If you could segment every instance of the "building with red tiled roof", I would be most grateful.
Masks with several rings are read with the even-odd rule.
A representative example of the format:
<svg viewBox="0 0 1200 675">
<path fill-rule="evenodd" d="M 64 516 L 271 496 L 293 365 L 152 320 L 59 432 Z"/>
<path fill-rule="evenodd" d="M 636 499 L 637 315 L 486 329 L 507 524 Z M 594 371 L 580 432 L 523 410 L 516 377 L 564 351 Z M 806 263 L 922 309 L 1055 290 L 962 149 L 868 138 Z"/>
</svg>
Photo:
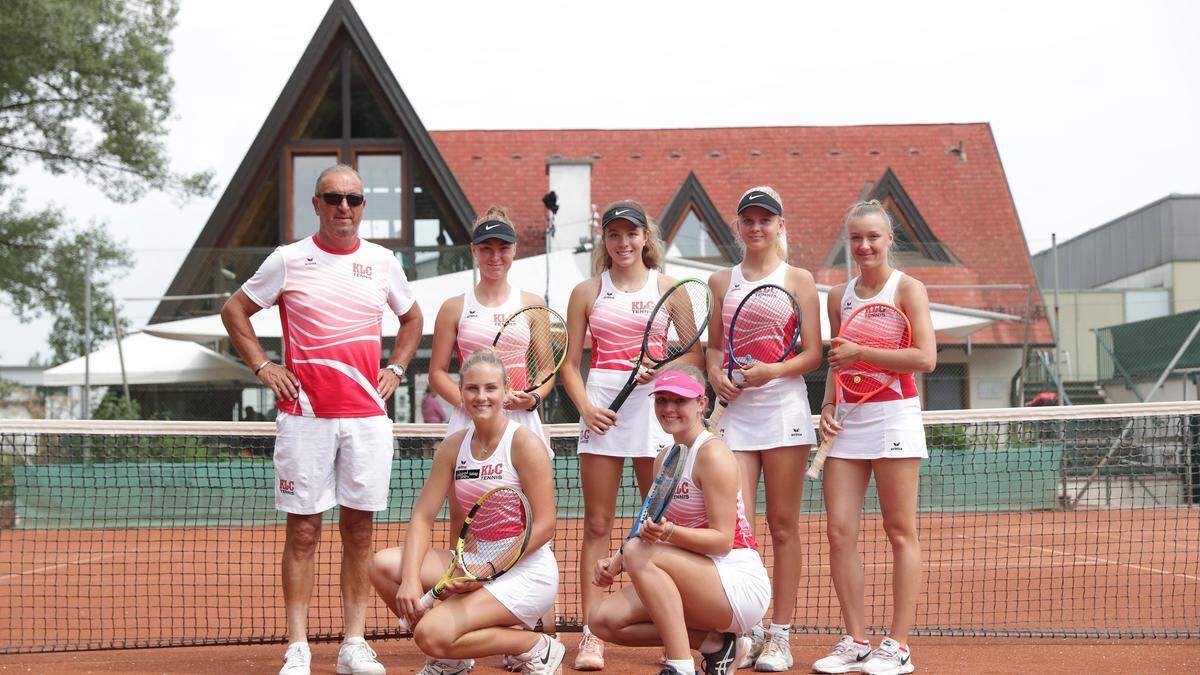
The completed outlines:
<svg viewBox="0 0 1200 675">
<path fill-rule="evenodd" d="M 334 0 L 168 292 L 172 296 L 231 290 L 252 272 L 271 248 L 315 232 L 309 188 L 320 169 L 335 162 L 351 163 L 363 174 L 368 203 L 362 233 L 396 250 L 413 277 L 458 270 L 471 259 L 461 248 L 476 214 L 495 204 L 509 207 L 520 230 L 520 255 L 542 254 L 547 217 L 541 198 L 553 189 L 560 202 L 553 248 L 573 248 L 592 234 L 596 211 L 614 199 L 637 198 L 658 221 L 672 254 L 720 264 L 737 262 L 736 238 L 729 226 L 742 191 L 756 184 L 772 184 L 784 198 L 790 261 L 813 272 L 819 283 L 834 284 L 846 279 L 842 222 L 845 211 L 860 198 L 880 198 L 895 217 L 899 266 L 928 285 L 933 302 L 1031 317 L 1027 322 L 998 322 L 966 339 L 942 338 L 938 372 L 926 380 L 929 403 L 942 407 L 1007 405 L 1025 348 L 1052 342 L 1020 223 L 990 126 L 986 123 L 684 129 L 427 131 L 348 0 Z M 164 301 L 156 311 L 154 322 L 215 310 L 202 302 Z"/>
</svg>

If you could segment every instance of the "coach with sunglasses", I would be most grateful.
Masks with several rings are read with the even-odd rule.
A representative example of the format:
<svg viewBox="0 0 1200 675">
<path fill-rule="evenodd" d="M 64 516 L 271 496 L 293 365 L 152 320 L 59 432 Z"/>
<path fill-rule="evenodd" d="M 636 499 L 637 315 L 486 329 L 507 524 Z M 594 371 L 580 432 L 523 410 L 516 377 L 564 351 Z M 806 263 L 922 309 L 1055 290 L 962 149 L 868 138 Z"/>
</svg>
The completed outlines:
<svg viewBox="0 0 1200 675">
<path fill-rule="evenodd" d="M 339 529 L 342 542 L 341 589 L 345 614 L 345 638 L 338 655 L 337 673 L 385 673 L 375 654 L 363 639 L 370 586 L 367 573 L 370 561 L 373 513 L 386 509 L 393 451 L 392 422 L 386 415 L 386 400 L 396 390 L 422 335 L 423 318 L 399 261 L 389 249 L 360 239 L 358 232 L 365 202 L 361 178 L 353 168 L 338 164 L 320 173 L 312 203 L 320 222 L 316 235 L 277 248 L 222 308 L 222 317 L 234 347 L 264 385 L 273 389 L 279 411 L 274 455 L 276 508 L 287 513 L 286 541 L 282 561 L 282 577 L 289 643 L 280 675 L 309 675 L 311 656 L 306 638 L 307 613 L 314 579 L 313 559 L 321 534 L 323 512 L 340 505 Z M 256 312 L 278 304 L 283 330 L 284 365 L 268 360 L 249 319 Z M 381 328 L 385 303 L 402 321 L 388 365 L 381 369 Z"/>
</svg>

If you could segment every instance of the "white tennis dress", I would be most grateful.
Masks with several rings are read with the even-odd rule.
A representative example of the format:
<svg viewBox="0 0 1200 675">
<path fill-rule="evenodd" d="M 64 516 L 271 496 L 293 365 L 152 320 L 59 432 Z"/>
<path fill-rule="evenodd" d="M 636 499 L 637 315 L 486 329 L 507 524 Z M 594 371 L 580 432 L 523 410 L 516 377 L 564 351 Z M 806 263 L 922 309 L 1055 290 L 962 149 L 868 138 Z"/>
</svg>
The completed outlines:
<svg viewBox="0 0 1200 675">
<path fill-rule="evenodd" d="M 862 404 L 852 408 L 844 422 L 844 428 L 835 438 L 828 457 L 865 460 L 887 458 L 927 458 L 928 454 L 922 421 L 919 395 L 913 374 L 900 374 L 890 386 Z M 857 309 L 865 304 L 874 303 L 896 304 L 896 293 L 904 273 L 895 269 L 878 294 L 870 298 L 860 298 L 856 292 L 858 276 L 849 282 L 844 292 L 839 314 L 843 322 Z"/>
<path fill-rule="evenodd" d="M 488 307 L 479 302 L 472 287 L 463 295 L 463 304 L 457 327 L 456 346 L 460 365 L 478 349 L 491 347 L 498 331 L 507 319 L 523 307 L 520 289 L 511 288 L 509 296 L 498 307 Z M 550 444 L 546 436 L 538 410 L 505 410 L 505 415 L 538 435 L 549 449 Z M 462 407 L 454 407 L 447 422 L 447 436 L 470 425 L 470 417 Z"/>
<path fill-rule="evenodd" d="M 811 445 L 816 442 L 805 380 L 801 375 L 773 379 L 761 387 L 746 387 L 735 400 L 731 402 L 717 424 L 718 430 L 733 451 L 757 451 L 781 447 Z M 743 276 L 741 263 L 732 267 L 729 286 L 725 294 L 722 306 L 722 317 L 725 339 L 729 338 L 730 324 L 740 302 L 753 290 L 765 284 L 773 284 L 784 287 L 788 265 L 782 262 L 768 275 L 759 281 L 749 281 Z M 802 321 L 807 320 L 819 321 L 820 317 L 802 317 Z M 728 368 L 728 353 L 724 365 Z"/>
<path fill-rule="evenodd" d="M 645 284 L 641 289 L 631 292 L 622 291 L 615 286 L 608 271 L 602 272 L 599 292 L 588 320 L 593 346 L 592 358 L 586 385 L 587 398 L 593 405 L 608 408 L 627 380 L 640 351 L 646 326 L 651 313 L 661 296 L 658 289 L 659 276 L 656 270 L 650 270 Z M 653 383 L 636 386 L 617 412 L 618 423 L 603 434 L 592 433 L 581 419 L 578 452 L 623 457 L 654 457 L 671 442 L 671 436 L 663 431 L 656 418 L 650 393 Z"/>
<path fill-rule="evenodd" d="M 498 578 L 484 583 L 483 587 L 529 628 L 533 628 L 554 602 L 559 580 L 558 566 L 552 550 L 552 541 L 539 548 L 527 551 L 516 565 Z M 510 487 L 521 490 L 520 476 L 513 464 L 511 452 L 513 438 L 521 425 L 510 419 L 501 440 L 488 458 L 476 459 L 471 451 L 474 425 L 469 425 L 462 441 L 456 458 L 453 487 L 454 496 L 465 514 L 487 491 L 500 487 Z"/>
</svg>

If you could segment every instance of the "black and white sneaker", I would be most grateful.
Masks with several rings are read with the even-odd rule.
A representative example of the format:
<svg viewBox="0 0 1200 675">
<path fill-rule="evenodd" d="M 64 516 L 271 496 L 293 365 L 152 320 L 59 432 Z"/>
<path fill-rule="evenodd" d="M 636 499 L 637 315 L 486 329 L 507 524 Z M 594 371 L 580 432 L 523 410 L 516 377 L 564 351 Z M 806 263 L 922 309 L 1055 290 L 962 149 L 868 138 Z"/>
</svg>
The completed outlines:
<svg viewBox="0 0 1200 675">
<path fill-rule="evenodd" d="M 736 666 L 750 649 L 752 640 L 746 636 L 739 636 L 733 633 L 721 633 L 722 645 L 715 651 L 706 653 L 702 652 L 702 672 L 706 675 L 730 675 L 736 671 Z"/>
<path fill-rule="evenodd" d="M 883 640 L 878 648 L 874 650 L 862 665 L 862 672 L 872 675 L 902 675 L 914 672 L 915 666 L 912 661 L 911 653 L 907 645 L 902 645 L 889 636 Z"/>
</svg>

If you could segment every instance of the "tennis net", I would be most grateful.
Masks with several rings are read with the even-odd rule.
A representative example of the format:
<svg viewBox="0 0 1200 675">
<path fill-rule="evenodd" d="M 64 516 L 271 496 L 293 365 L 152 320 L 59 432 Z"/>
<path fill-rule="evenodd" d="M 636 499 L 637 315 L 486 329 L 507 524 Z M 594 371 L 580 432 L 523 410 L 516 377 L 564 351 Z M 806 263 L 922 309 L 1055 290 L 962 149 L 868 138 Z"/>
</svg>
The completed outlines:
<svg viewBox="0 0 1200 675">
<path fill-rule="evenodd" d="M 925 576 L 915 632 L 930 635 L 1147 637 L 1200 637 L 1200 403 L 1159 404 L 925 413 L 931 457 L 921 468 L 919 521 Z M 273 502 L 272 423 L 82 422 L 0 421 L 0 634 L 0 652 L 12 652 L 279 641 L 286 635 L 278 573 L 285 532 Z M 580 626 L 578 558 L 584 516 L 573 425 L 551 425 L 559 526 L 554 546 L 563 575 L 556 614 L 561 629 Z M 839 632 L 842 625 L 831 584 L 820 487 L 797 476 L 794 481 L 805 490 L 800 528 L 805 550 L 800 591 L 795 599 L 797 631 Z M 375 548 L 399 545 L 442 429 L 434 426 L 396 425 L 390 508 L 376 517 Z M 860 538 L 870 625 L 883 630 L 890 614 L 890 555 L 873 487 L 867 497 Z M 328 514 L 319 552 L 309 631 L 314 638 L 338 638 L 341 629 L 336 514 Z M 629 470 L 620 488 L 614 548 L 641 500 Z M 397 635 L 396 623 L 380 602 L 372 600 L 367 624 L 374 637 Z M 768 567 L 774 563 L 760 493 L 755 527 Z M 446 544 L 450 537 L 443 519 L 434 539 Z"/>
</svg>

